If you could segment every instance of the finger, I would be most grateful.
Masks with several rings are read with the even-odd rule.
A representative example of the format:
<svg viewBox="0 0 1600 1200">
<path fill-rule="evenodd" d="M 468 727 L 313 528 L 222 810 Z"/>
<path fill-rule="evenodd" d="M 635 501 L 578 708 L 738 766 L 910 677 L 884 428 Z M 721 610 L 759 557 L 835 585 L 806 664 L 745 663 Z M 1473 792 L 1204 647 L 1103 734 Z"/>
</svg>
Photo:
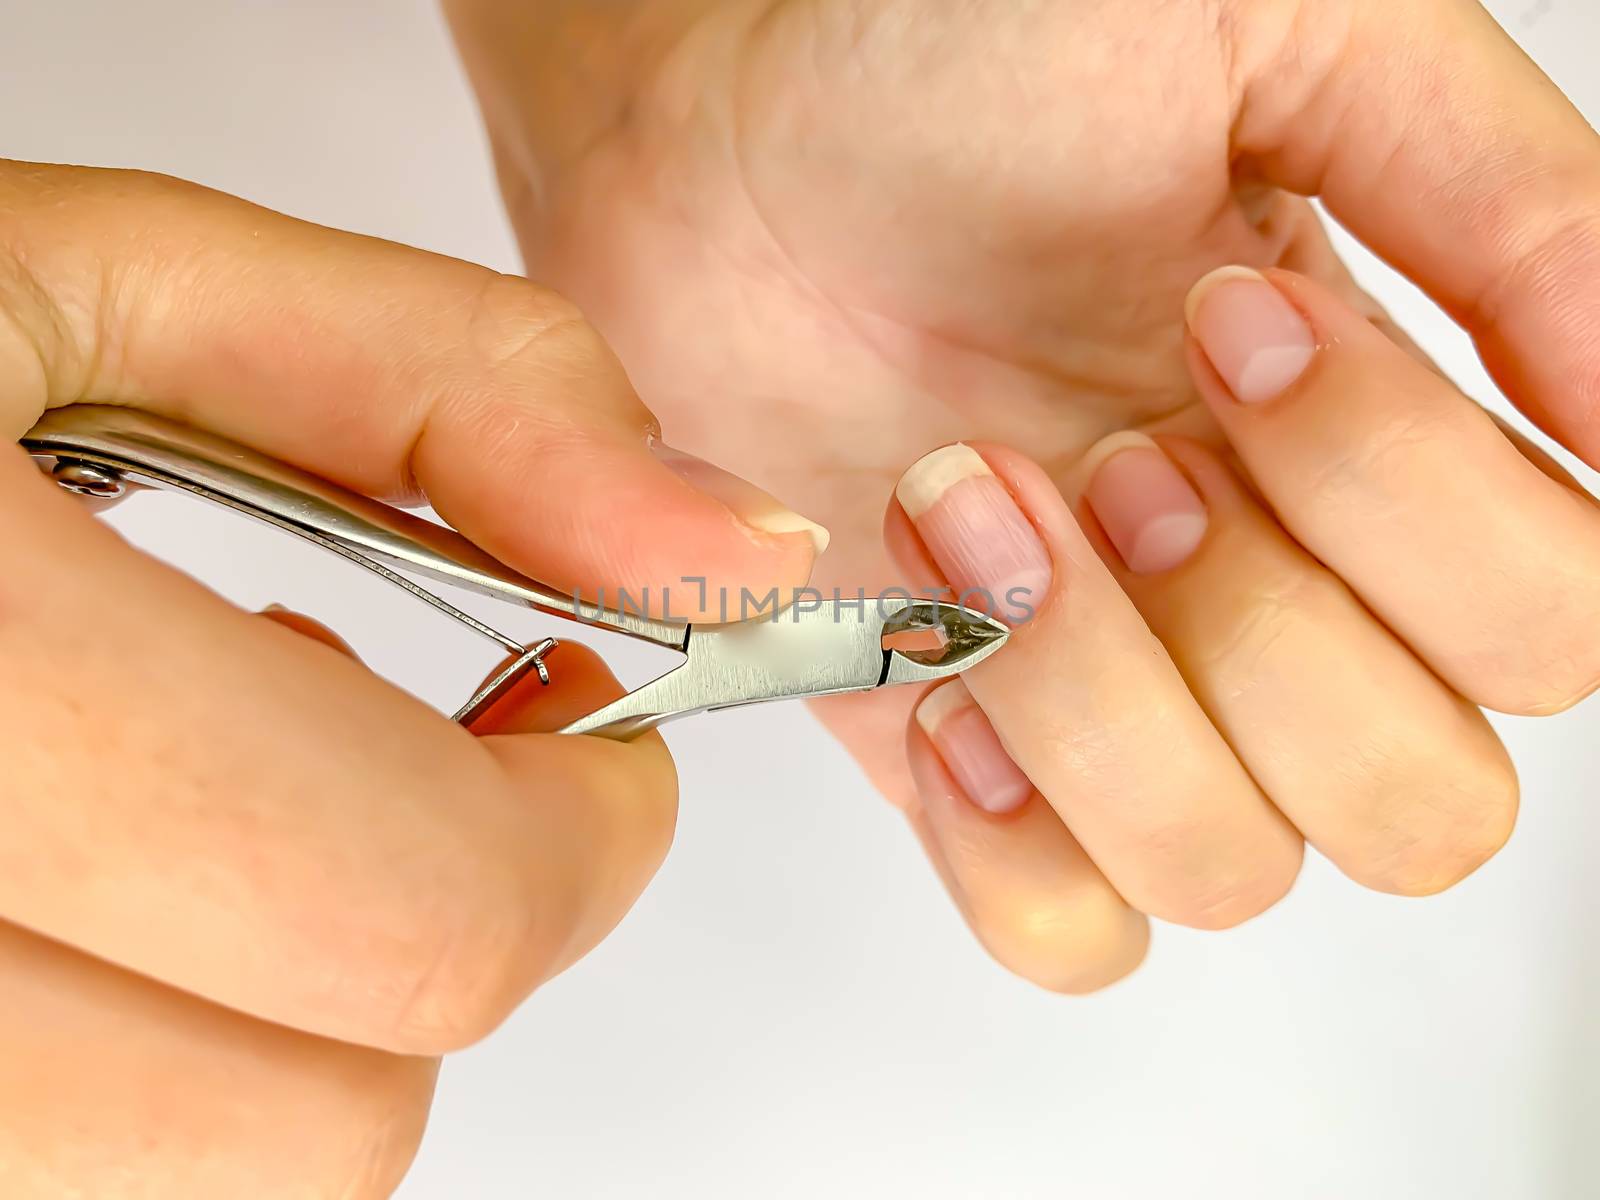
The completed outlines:
<svg viewBox="0 0 1600 1200">
<path fill-rule="evenodd" d="M 559 672 L 559 686 L 544 686 L 536 673 L 529 673 L 510 692 L 481 715 L 471 726 L 477 736 L 497 734 L 548 732 L 557 730 L 619 698 L 625 691 L 596 652 L 580 643 L 563 640 L 547 657 L 553 672 Z"/>
<path fill-rule="evenodd" d="M 907 751 L 918 798 L 907 815 L 977 938 L 1004 967 L 1050 990 L 1081 994 L 1103 988 L 1132 971 L 1143 959 L 1149 940 L 1148 920 L 1126 904 L 1064 826 L 1055 811 L 1022 778 L 963 684 L 954 680 L 925 696 L 908 731 Z M 1020 779 L 1023 793 L 999 813 L 980 806 L 979 797 L 989 803 Z"/>
<path fill-rule="evenodd" d="M 1377 621 L 1338 579 L 1283 531 L 1215 455 L 1191 441 L 1118 433 L 1092 449 L 1081 466 L 1085 532 L 1176 662 L 1195 695 L 1256 781 L 1314 846 L 1355 880 L 1380 890 L 1420 896 L 1445 889 L 1489 859 L 1509 837 L 1517 809 L 1517 783 L 1509 759 L 1479 710 L 1451 692 Z"/>
<path fill-rule="evenodd" d="M 0 376 L 12 384 L 0 406 L 0 424 L 16 438 L 49 406 L 88 400 L 143 406 L 235 438 L 362 492 L 383 496 L 425 496 L 447 520 L 503 560 L 568 593 L 623 586 L 661 606 L 660 588 L 675 585 L 672 616 L 700 615 L 701 589 L 679 584 L 686 571 L 703 578 L 713 612 L 721 590 L 802 585 L 825 534 L 749 484 L 653 441 L 657 427 L 607 348 L 571 305 L 528 282 L 416 250 L 312 226 L 194 186 L 144 174 L 0 163 L 0 348 Z"/>
<path fill-rule="evenodd" d="M 1301 839 L 1259 791 L 1195 702 L 1173 664 L 1085 539 L 1053 484 L 1037 466 L 1007 448 L 957 445 L 926 456 L 903 477 L 888 518 L 888 542 L 908 570 L 918 566 L 907 546 L 921 546 L 953 589 L 992 596 L 1003 606 L 1016 596 L 1027 600 L 1033 618 L 1012 633 L 1011 645 L 963 677 L 1010 756 L 1058 813 L 1097 866 L 1132 906 L 1153 916 L 1195 926 L 1222 927 L 1257 914 L 1284 895 L 1298 871 Z"/>
<path fill-rule="evenodd" d="M 1542 472 L 1505 439 L 1485 412 L 1312 282 L 1280 271 L 1266 276 L 1231 268 L 1203 279 L 1190 298 L 1190 367 L 1209 407 L 1286 529 L 1339 576 L 1450 685 L 1475 702 L 1508 712 L 1535 714 L 1561 710 L 1591 692 L 1600 678 L 1600 641 L 1593 636 L 1593 615 L 1600 610 L 1600 510 Z"/>
<path fill-rule="evenodd" d="M 551 661 L 559 682 L 545 687 L 536 674 L 527 676 L 474 723 L 471 730 L 504 760 L 515 763 L 535 778 L 547 759 L 572 757 L 574 770 L 583 771 L 587 738 L 548 737 L 518 740 L 505 735 L 534 733 L 549 734 L 621 697 L 625 690 L 596 652 L 583 644 L 565 640 L 552 652 Z M 658 733 L 649 732 L 633 744 L 646 744 L 666 773 L 666 786 L 660 795 L 615 796 L 612 803 L 625 822 L 610 834 L 611 841 L 621 843 L 626 852 L 612 857 L 632 867 L 630 874 L 606 882 L 612 898 L 607 903 L 589 906 L 591 917 L 573 932 L 565 947 L 550 960 L 546 973 L 555 974 L 578 960 L 612 931 L 663 858 L 677 814 L 671 760 Z"/>
<path fill-rule="evenodd" d="M 1600 141 L 1579 112 L 1478 5 L 1452 0 L 1421 0 L 1403 6 L 1325 1 L 1292 9 L 1241 3 L 1233 46 L 1236 78 L 1242 81 L 1233 127 L 1237 165 L 1298 192 L 1319 192 L 1332 213 L 1379 253 L 1413 278 L 1472 332 L 1492 373 L 1516 403 L 1591 464 L 1600 464 L 1600 173 Z"/>
<path fill-rule="evenodd" d="M 1491 418 L 1504 437 L 1527 459 L 1545 475 L 1589 503 L 1596 503 L 1595 498 L 1588 493 L 1574 475 L 1559 463 L 1544 449 L 1496 414 L 1490 413 Z"/>
<path fill-rule="evenodd" d="M 388 1196 L 401 1180 L 421 1137 L 438 1065 L 431 1059 L 396 1056 L 308 1035 L 254 1020 L 184 995 L 10 925 L 0 925 L 0 1189 L 6 1197 L 117 1196 Z"/>
<path fill-rule="evenodd" d="M 326 1036 L 404 1053 L 438 1053 L 482 1037 L 534 987 L 605 933 L 634 900 L 670 842 L 675 806 L 673 767 L 659 742 L 620 743 L 555 735 L 516 734 L 477 739 L 322 644 L 235 608 L 130 548 L 38 476 L 20 450 L 0 454 L 0 509 L 9 515 L 0 553 L 0 725 L 8 761 L 0 780 L 0 820 L 14 835 L 0 841 L 0 915 L 97 956 L 249 1014 Z M 84 564 L 94 563 L 95 588 L 82 587 Z"/>
<path fill-rule="evenodd" d="M 1367 290 L 1361 286 L 1333 245 L 1324 221 L 1310 202 L 1301 197 L 1274 190 L 1280 219 L 1286 228 L 1282 253 L 1275 259 L 1275 266 L 1309 277 L 1321 283 L 1408 353 L 1431 368 L 1439 370 L 1431 357 Z"/>
<path fill-rule="evenodd" d="M 359 657 L 344 639 L 330 628 L 305 614 L 292 611 L 280 605 L 273 604 L 259 614 L 262 618 L 307 637 L 356 661 L 360 661 Z"/>
<path fill-rule="evenodd" d="M 1272 188 L 1269 224 L 1283 227 L 1274 239 L 1282 245 L 1274 261 L 1277 267 L 1318 281 L 1402 349 L 1436 373 L 1445 374 L 1434 359 L 1355 278 L 1329 239 L 1327 227 L 1310 201 Z M 1491 411 L 1490 417 L 1519 451 L 1547 475 L 1584 496 L 1588 495 L 1574 476 L 1541 447 Z"/>
</svg>

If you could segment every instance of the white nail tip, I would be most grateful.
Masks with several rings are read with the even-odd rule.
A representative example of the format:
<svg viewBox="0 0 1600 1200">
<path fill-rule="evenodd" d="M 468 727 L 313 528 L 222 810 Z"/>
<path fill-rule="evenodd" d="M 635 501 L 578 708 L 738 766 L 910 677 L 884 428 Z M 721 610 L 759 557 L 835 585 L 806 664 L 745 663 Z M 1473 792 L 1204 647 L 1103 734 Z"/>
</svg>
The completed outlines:
<svg viewBox="0 0 1600 1200">
<path fill-rule="evenodd" d="M 979 454 L 963 443 L 955 443 L 930 453 L 914 463 L 897 484 L 896 496 L 903 510 L 914 522 L 928 511 L 951 487 L 965 479 L 993 473 Z"/>
<path fill-rule="evenodd" d="M 1186 322 L 1193 327 L 1200 303 L 1214 288 L 1226 282 L 1246 280 L 1265 283 L 1265 277 L 1258 271 L 1244 266 L 1225 266 L 1209 273 L 1196 283 L 1187 296 L 1185 303 Z"/>
<path fill-rule="evenodd" d="M 1066 485 L 1062 490 L 1072 501 L 1080 498 L 1089 485 L 1099 467 L 1116 454 L 1128 449 L 1144 449 L 1159 450 L 1155 442 L 1144 433 L 1130 430 L 1110 434 L 1093 444 L 1071 471 Z"/>
<path fill-rule="evenodd" d="M 777 534 L 804 532 L 811 534 L 818 557 L 825 552 L 831 540 L 830 531 L 823 526 L 789 510 L 777 510 L 746 519 L 748 524 L 763 532 Z"/>
<path fill-rule="evenodd" d="M 922 700 L 915 711 L 915 719 L 926 735 L 932 737 L 941 723 L 951 714 L 975 703 L 965 686 L 958 680 L 941 686 L 930 693 Z"/>
</svg>

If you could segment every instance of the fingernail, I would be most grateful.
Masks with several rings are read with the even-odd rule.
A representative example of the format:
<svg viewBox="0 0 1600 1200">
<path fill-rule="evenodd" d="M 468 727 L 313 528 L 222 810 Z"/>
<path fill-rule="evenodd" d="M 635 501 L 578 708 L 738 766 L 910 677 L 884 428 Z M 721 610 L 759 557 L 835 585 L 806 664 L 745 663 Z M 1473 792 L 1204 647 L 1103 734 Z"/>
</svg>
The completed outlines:
<svg viewBox="0 0 1600 1200">
<path fill-rule="evenodd" d="M 288 613 L 292 611 L 280 603 L 274 602 L 269 604 L 261 610 L 262 615 Z"/>
<path fill-rule="evenodd" d="M 984 608 L 1002 620 L 1025 620 L 1043 603 L 1051 583 L 1052 566 L 1049 554 L 1030 522 L 979 454 L 959 442 L 933 452 L 912 465 L 896 487 L 897 498 L 947 582 L 973 608 Z"/>
<path fill-rule="evenodd" d="M 914 717 L 934 746 L 947 769 L 974 805 L 996 815 L 1013 812 L 1025 804 L 1034 791 L 1031 782 L 1011 759 L 982 710 L 978 706 L 966 687 L 958 680 L 938 687 L 921 700 Z"/>
<path fill-rule="evenodd" d="M 721 502 L 739 520 L 752 529 L 769 534 L 806 533 L 813 541 L 817 555 L 821 555 L 830 543 L 830 533 L 825 527 L 790 510 L 774 497 L 752 483 L 705 460 L 661 442 L 651 442 L 651 450 L 661 462 L 692 485 Z"/>
<path fill-rule="evenodd" d="M 1240 403 L 1259 404 L 1277 397 L 1302 375 L 1315 353 L 1317 344 L 1307 321 L 1282 293 L 1257 272 L 1243 267 L 1224 267 L 1206 276 L 1191 290 L 1186 307 L 1187 323 L 1212 365 Z"/>
<path fill-rule="evenodd" d="M 1083 497 L 1129 570 L 1142 576 L 1171 570 L 1188 560 L 1204 539 L 1209 519 L 1205 505 L 1189 481 L 1155 443 L 1141 433 L 1114 433 L 1091 449 L 1086 458 L 1090 475 Z"/>
</svg>

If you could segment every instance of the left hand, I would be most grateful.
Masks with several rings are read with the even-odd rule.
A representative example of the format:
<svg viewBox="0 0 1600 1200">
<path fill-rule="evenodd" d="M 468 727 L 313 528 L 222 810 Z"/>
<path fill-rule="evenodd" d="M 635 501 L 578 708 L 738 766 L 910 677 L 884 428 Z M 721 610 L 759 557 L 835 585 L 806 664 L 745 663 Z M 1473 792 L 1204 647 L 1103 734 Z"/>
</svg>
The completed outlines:
<svg viewBox="0 0 1600 1200">
<path fill-rule="evenodd" d="M 1148 914 L 1200 927 L 1229 926 L 1270 906 L 1296 877 L 1303 836 L 1364 885 L 1413 895 L 1446 888 L 1495 853 L 1515 820 L 1516 779 L 1476 704 L 1519 713 L 1558 712 L 1600 680 L 1600 511 L 1429 369 L 1343 271 L 1303 194 L 1320 193 L 1332 213 L 1458 316 L 1521 409 L 1589 462 L 1600 463 L 1600 148 L 1584 121 L 1473 2 L 1064 0 L 1051 4 L 814 0 L 610 4 L 555 0 L 536 10 L 456 0 L 452 17 L 486 106 L 504 183 L 533 271 L 576 298 L 613 343 L 676 439 L 762 483 L 834 530 L 818 586 L 993 581 L 1019 571 L 1050 581 L 1048 599 L 1013 647 L 946 693 L 905 736 L 909 699 L 885 696 L 828 705 L 822 715 L 915 824 L 980 938 L 1012 970 L 1062 991 L 1100 987 L 1140 961 Z M 879 518 L 903 466 L 943 443 L 975 439 L 979 454 L 953 460 L 986 524 L 976 542 L 892 512 L 886 553 Z M 1211 269 L 1231 262 L 1274 271 L 1197 291 L 1187 333 L 1184 296 Z M 1094 448 L 1131 429 L 1159 440 Z"/>
</svg>

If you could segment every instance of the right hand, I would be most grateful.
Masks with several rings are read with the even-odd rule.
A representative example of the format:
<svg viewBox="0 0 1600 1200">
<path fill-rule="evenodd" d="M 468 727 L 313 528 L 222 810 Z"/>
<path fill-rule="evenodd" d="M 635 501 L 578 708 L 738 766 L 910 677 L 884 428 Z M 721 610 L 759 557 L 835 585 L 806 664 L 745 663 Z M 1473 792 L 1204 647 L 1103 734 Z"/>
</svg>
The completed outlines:
<svg viewBox="0 0 1600 1200">
<path fill-rule="evenodd" d="M 655 423 L 598 337 L 566 302 L 523 281 L 443 258 L 302 223 L 157 176 L 0 162 L 0 952 L 0 1195 L 22 1197 L 387 1196 L 411 1159 L 429 1104 L 438 1055 L 483 1037 L 536 985 L 581 957 L 615 926 L 659 864 L 673 833 L 676 779 L 664 745 L 541 734 L 619 694 L 600 662 L 573 644 L 561 648 L 551 689 L 492 713 L 494 734 L 476 737 L 366 671 L 301 620 L 261 620 L 130 548 L 42 475 L 13 442 L 49 407 L 84 401 L 142 406 L 206 427 L 373 496 L 426 499 L 468 535 L 515 567 L 564 590 L 670 583 L 686 570 L 733 589 L 800 586 L 814 560 L 813 538 L 768 497 L 699 461 L 664 464 L 647 446 Z"/>
<path fill-rule="evenodd" d="M 1207 929 L 1239 923 L 1275 903 L 1297 876 L 1305 837 L 1363 885 L 1411 895 L 1448 887 L 1497 851 L 1516 816 L 1516 779 L 1477 704 L 1528 714 L 1570 705 L 1600 680 L 1592 616 L 1600 590 L 1600 514 L 1521 458 L 1477 408 L 1371 328 L 1407 344 L 1335 257 L 1308 193 L 1462 320 L 1514 402 L 1577 454 L 1600 466 L 1600 146 L 1581 117 L 1472 0 L 547 0 L 540 4 L 448 0 L 533 273 L 576 296 L 691 446 L 774 487 L 836 532 L 820 585 L 971 584 L 1054 567 L 1050 605 L 1000 653 L 940 696 L 997 766 L 955 790 L 939 771 L 912 772 L 905 741 L 926 750 L 907 690 L 822 701 L 821 715 L 910 819 L 982 942 L 1010 969 L 1053 989 L 1087 991 L 1128 973 L 1145 953 L 1149 916 Z M 1306 303 L 1327 346 L 1321 392 L 1245 412 L 1191 378 L 1183 302 L 1195 282 L 1226 263 L 1261 269 Z M 1094 553 L 1069 508 L 1087 460 L 1130 431 L 1182 436 L 1212 471 L 1189 504 L 1210 510 L 1210 548 L 1185 570 L 1136 581 Z M 955 440 L 989 444 L 1004 481 L 972 492 L 1014 520 L 964 528 L 972 559 L 953 563 L 907 535 L 897 564 L 879 539 L 883 507 L 906 465 Z"/>
</svg>

